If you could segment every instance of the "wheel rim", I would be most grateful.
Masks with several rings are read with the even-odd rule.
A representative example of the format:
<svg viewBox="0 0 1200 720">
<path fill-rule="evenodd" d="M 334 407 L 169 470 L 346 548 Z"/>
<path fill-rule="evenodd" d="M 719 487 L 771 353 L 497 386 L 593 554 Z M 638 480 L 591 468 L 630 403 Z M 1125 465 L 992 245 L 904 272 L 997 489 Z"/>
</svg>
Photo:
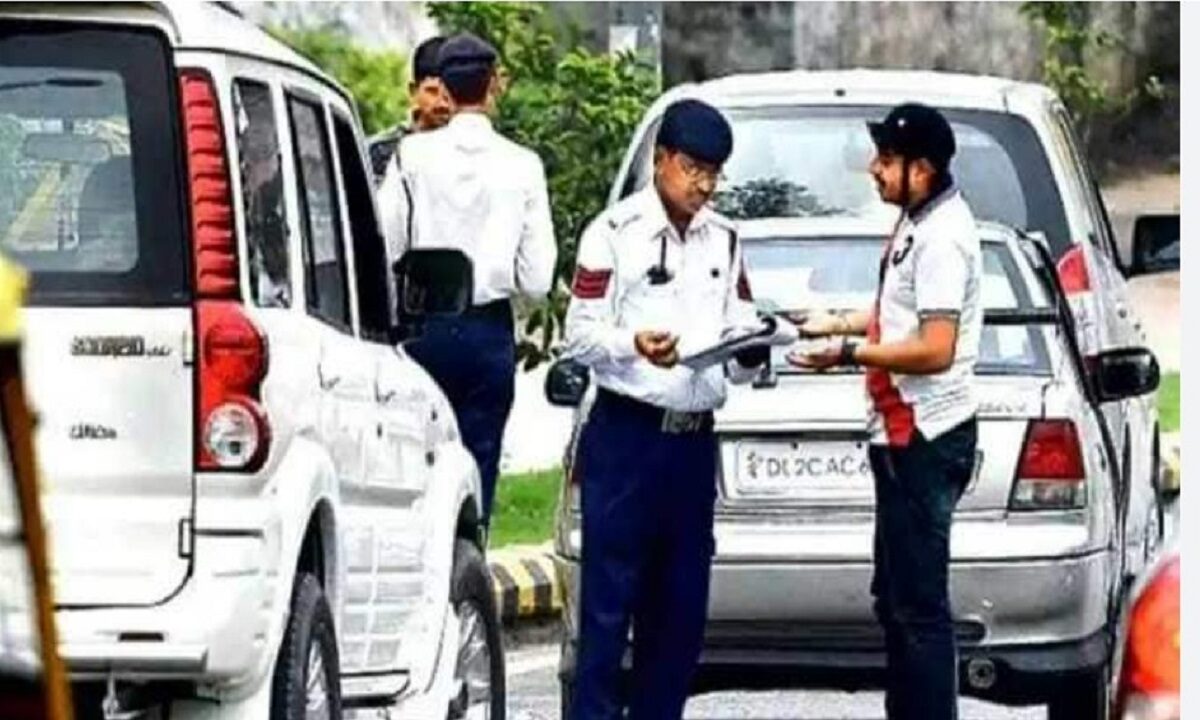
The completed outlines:
<svg viewBox="0 0 1200 720">
<path fill-rule="evenodd" d="M 310 648 L 307 665 L 306 682 L 306 695 L 305 716 L 306 720 L 329 720 L 329 708 L 327 679 L 323 659 L 318 644 L 314 641 Z"/>
<path fill-rule="evenodd" d="M 451 706 L 451 717 L 469 720 L 486 720 L 491 717 L 492 686 L 491 669 L 491 649 L 488 639 L 487 626 L 482 614 L 474 604 L 468 601 L 459 604 L 456 609 L 459 622 L 459 645 L 454 678 L 455 696 Z"/>
</svg>

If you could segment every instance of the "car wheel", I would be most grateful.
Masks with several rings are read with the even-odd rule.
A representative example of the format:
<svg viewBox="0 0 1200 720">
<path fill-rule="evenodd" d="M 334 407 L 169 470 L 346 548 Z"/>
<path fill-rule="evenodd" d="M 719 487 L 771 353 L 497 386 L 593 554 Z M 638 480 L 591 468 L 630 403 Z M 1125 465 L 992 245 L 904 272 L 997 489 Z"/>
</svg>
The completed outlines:
<svg viewBox="0 0 1200 720">
<path fill-rule="evenodd" d="M 448 716 L 451 720 L 462 718 L 469 720 L 504 720 L 506 710 L 505 673 L 502 638 L 489 576 L 481 551 L 469 541 L 459 538 L 456 542 L 450 595 L 451 605 L 459 624 L 459 643 L 454 678 L 454 695 L 451 700 Z"/>
<path fill-rule="evenodd" d="M 1047 720 L 1107 720 L 1109 716 L 1109 690 L 1110 686 L 1108 669 L 1105 667 L 1070 679 L 1061 684 L 1055 697 L 1049 702 Z"/>
<path fill-rule="evenodd" d="M 273 678 L 270 717 L 274 720 L 340 720 L 342 715 L 339 662 L 332 615 L 320 584 L 312 574 L 302 573 L 297 578 L 293 592 L 287 626 Z"/>
</svg>

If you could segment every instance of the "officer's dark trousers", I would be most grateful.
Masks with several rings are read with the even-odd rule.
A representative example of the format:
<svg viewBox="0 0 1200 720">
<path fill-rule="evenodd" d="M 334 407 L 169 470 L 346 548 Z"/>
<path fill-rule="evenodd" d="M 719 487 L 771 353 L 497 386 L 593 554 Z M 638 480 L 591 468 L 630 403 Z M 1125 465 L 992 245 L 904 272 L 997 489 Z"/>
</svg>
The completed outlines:
<svg viewBox="0 0 1200 720">
<path fill-rule="evenodd" d="M 498 471 L 503 433 L 513 403 L 515 380 L 515 344 L 511 306 L 507 300 L 471 308 L 463 316 L 447 319 L 430 319 L 425 324 L 422 336 L 406 348 L 409 354 L 428 371 L 445 393 L 454 410 L 463 441 L 478 465 L 481 478 L 485 526 L 489 523 Z"/>
<path fill-rule="evenodd" d="M 580 627 L 572 716 L 575 720 L 616 720 L 627 706 L 631 720 L 677 720 L 681 716 L 702 642 L 707 606 L 713 542 L 716 448 L 710 418 L 699 431 L 677 434 L 661 432 L 662 411 L 601 390 L 580 439 L 579 460 L 583 521 Z M 626 696 L 621 671 L 631 620 L 633 625 L 633 667 Z"/>
<path fill-rule="evenodd" d="M 951 520 L 953 511 L 969 480 L 974 462 L 977 431 L 976 420 L 971 420 L 929 441 L 917 432 L 907 447 L 871 447 L 870 456 L 877 497 L 874 544 L 875 573 L 870 587 L 875 599 L 875 613 L 884 630 L 887 656 L 886 709 L 888 720 L 952 720 L 957 717 L 957 656 L 948 589 Z"/>
</svg>

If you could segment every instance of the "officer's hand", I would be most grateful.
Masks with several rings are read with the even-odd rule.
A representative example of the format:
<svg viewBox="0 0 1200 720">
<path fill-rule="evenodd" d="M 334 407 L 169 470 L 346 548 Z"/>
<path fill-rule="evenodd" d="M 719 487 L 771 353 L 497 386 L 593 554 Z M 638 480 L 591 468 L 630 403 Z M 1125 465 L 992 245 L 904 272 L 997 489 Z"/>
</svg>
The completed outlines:
<svg viewBox="0 0 1200 720">
<path fill-rule="evenodd" d="M 843 332 L 845 327 L 845 320 L 840 316 L 824 311 L 805 312 L 788 313 L 788 318 L 796 325 L 801 337 L 810 338 L 825 337 Z"/>
<path fill-rule="evenodd" d="M 642 331 L 635 334 L 635 345 L 638 352 L 651 363 L 657 366 L 665 368 L 673 367 L 679 360 L 677 349 L 678 337 L 662 331 Z"/>
</svg>

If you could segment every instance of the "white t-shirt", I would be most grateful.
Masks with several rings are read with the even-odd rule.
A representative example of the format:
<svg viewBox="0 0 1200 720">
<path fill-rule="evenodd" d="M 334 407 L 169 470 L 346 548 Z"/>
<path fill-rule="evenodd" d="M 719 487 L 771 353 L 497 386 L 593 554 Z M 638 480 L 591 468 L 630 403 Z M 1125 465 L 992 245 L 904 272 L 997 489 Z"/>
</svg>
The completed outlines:
<svg viewBox="0 0 1200 720">
<path fill-rule="evenodd" d="M 892 343 L 917 336 L 922 319 L 933 316 L 956 317 L 959 323 L 953 364 L 945 371 L 931 375 L 907 375 L 870 368 L 867 373 L 868 391 L 871 401 L 870 427 L 873 444 L 907 445 L 915 428 L 927 439 L 933 439 L 972 417 L 978 409 L 974 388 L 974 371 L 982 328 L 981 286 L 982 262 L 979 233 L 972 212 L 957 189 L 951 186 L 913 215 L 902 218 L 883 259 L 883 280 L 868 336 L 872 342 Z"/>
</svg>

